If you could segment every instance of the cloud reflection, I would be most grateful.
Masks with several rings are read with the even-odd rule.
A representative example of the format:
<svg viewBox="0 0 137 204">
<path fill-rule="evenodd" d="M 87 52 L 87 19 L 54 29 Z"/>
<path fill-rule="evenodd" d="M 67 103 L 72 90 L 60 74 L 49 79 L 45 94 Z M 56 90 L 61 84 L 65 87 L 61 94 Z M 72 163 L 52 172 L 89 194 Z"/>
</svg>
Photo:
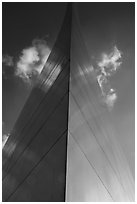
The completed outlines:
<svg viewBox="0 0 137 204">
<path fill-rule="evenodd" d="M 97 64 L 98 65 L 97 70 L 97 81 L 101 89 L 102 94 L 103 98 L 103 100 L 107 105 L 109 109 L 112 108 L 113 108 L 115 101 L 116 103 L 117 96 L 116 91 L 112 88 L 111 87 L 110 83 L 109 78 L 115 73 L 122 63 L 122 62 L 118 60 L 120 60 L 122 56 L 121 53 L 115 45 L 113 49 L 109 54 L 103 53 L 101 59 Z"/>
</svg>

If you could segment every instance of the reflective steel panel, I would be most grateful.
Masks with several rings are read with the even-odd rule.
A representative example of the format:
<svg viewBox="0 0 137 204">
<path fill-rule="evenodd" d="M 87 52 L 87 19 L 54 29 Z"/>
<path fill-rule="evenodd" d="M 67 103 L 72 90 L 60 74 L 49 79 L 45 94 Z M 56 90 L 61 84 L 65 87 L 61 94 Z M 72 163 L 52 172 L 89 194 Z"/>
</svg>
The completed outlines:
<svg viewBox="0 0 137 204">
<path fill-rule="evenodd" d="M 66 200 L 69 201 L 85 202 L 86 201 L 90 202 L 101 201 L 134 201 L 134 182 L 128 163 L 117 138 L 114 131 L 113 122 L 111 119 L 111 114 L 107 107 L 103 105 L 100 96 L 100 89 L 97 82 L 93 68 L 92 58 L 87 50 L 78 19 L 75 14 L 73 17 L 72 29 L 71 48 L 70 91 L 69 94 L 69 127 L 68 144 L 67 183 Z"/>
</svg>

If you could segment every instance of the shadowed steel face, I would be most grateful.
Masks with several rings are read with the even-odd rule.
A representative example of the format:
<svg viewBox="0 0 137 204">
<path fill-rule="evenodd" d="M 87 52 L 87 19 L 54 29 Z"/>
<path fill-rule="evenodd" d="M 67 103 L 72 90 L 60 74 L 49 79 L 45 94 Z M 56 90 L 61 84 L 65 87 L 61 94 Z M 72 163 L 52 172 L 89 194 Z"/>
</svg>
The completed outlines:
<svg viewBox="0 0 137 204">
<path fill-rule="evenodd" d="M 68 113 L 69 91 L 70 58 L 70 40 L 71 18 L 71 5 L 69 5 L 64 20 L 62 27 L 54 46 L 44 67 L 37 81 L 36 85 L 31 92 L 29 97 L 14 127 L 8 140 L 3 149 L 3 201 L 14 202 L 28 202 L 65 201 L 66 168 L 68 124 Z"/>
</svg>

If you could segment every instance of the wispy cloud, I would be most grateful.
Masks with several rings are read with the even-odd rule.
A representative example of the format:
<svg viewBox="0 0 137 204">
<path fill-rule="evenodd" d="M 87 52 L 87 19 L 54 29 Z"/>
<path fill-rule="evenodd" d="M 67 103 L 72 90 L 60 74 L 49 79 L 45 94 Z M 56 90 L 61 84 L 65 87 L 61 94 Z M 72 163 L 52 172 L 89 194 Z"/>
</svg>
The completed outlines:
<svg viewBox="0 0 137 204">
<path fill-rule="evenodd" d="M 7 54 L 6 54 L 2 56 L 2 63 L 3 63 L 7 66 L 14 66 L 13 57 Z"/>
<path fill-rule="evenodd" d="M 50 49 L 47 44 L 45 40 L 36 39 L 32 41 L 32 46 L 29 47 L 22 50 L 22 53 L 18 60 L 16 68 L 15 75 L 21 78 L 24 82 L 31 83 L 33 76 L 38 76 L 41 72 L 45 63 L 46 62 L 51 50 Z"/>
<path fill-rule="evenodd" d="M 103 53 L 102 54 L 101 60 L 98 63 L 98 65 L 102 73 L 106 76 L 110 76 L 115 72 L 116 72 L 119 67 L 120 66 L 122 62 L 120 61 L 118 60 L 120 60 L 122 56 L 121 57 L 121 53 L 115 45 L 113 49 L 109 54 Z"/>
<path fill-rule="evenodd" d="M 112 109 L 116 100 L 117 100 L 117 95 L 115 91 L 114 91 L 112 92 L 111 92 L 104 97 L 104 100 L 107 105 L 109 109 Z"/>
<path fill-rule="evenodd" d="M 110 77 L 115 73 L 122 63 L 120 60 L 121 60 L 122 55 L 120 50 L 115 46 L 114 46 L 113 50 L 109 53 L 102 53 L 101 60 L 100 59 L 97 63 L 97 81 L 101 89 L 102 94 L 104 102 L 105 102 L 110 109 L 112 109 L 117 98 L 117 94 L 115 90 L 111 87 L 110 81 Z"/>
</svg>

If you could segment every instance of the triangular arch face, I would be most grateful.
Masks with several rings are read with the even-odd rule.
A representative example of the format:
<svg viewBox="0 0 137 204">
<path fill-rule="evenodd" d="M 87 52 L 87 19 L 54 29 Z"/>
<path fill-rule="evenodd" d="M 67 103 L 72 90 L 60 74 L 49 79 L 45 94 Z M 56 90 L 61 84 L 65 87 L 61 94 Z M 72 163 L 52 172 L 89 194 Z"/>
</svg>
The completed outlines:
<svg viewBox="0 0 137 204">
<path fill-rule="evenodd" d="M 3 201 L 33 202 L 52 201 L 65 201 L 66 171 L 66 159 L 68 127 L 69 78 L 70 74 L 70 63 L 71 17 L 71 5 L 69 3 L 62 26 L 54 46 L 38 80 L 29 97 L 14 127 L 10 137 L 3 150 Z"/>
<path fill-rule="evenodd" d="M 67 169 L 66 192 L 66 201 L 71 202 L 104 202 L 108 201 L 111 202 L 116 201 L 121 202 L 134 200 L 134 182 L 127 162 L 124 156 L 113 129 L 112 127 L 109 109 L 103 106 L 99 96 L 100 90 L 95 78 L 95 72 L 92 58 L 89 53 L 85 44 L 86 40 L 85 41 L 82 35 L 82 29 L 79 24 L 75 10 L 73 15 L 71 39 L 71 52 L 70 75 L 69 109 L 68 138 Z"/>
</svg>

